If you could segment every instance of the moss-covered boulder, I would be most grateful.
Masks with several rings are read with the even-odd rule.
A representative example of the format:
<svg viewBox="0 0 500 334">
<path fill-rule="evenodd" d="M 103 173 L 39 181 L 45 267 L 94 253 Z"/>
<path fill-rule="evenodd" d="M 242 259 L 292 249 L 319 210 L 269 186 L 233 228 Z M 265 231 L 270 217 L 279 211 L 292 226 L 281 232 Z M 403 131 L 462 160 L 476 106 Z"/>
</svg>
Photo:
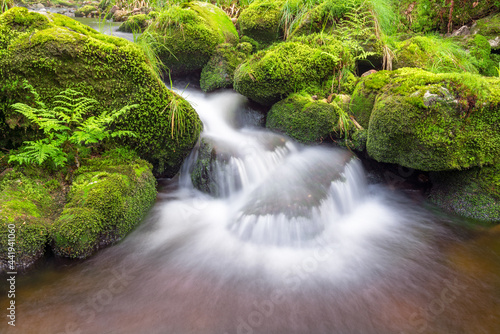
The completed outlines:
<svg viewBox="0 0 500 334">
<path fill-rule="evenodd" d="M 147 38 L 155 47 L 161 60 L 174 76 L 201 70 L 209 60 L 218 45 L 222 43 L 237 43 L 239 39 L 236 29 L 227 14 L 219 8 L 209 3 L 193 1 L 180 5 L 174 5 L 169 7 L 161 13 L 148 28 L 142 38 Z"/>
<path fill-rule="evenodd" d="M 476 21 L 471 30 L 471 33 L 474 35 L 479 34 L 485 37 L 488 41 L 492 49 L 500 49 L 500 14 L 496 14 Z"/>
<path fill-rule="evenodd" d="M 233 86 L 234 74 L 235 69 L 249 56 L 252 51 L 252 44 L 244 42 L 235 46 L 228 43 L 222 44 L 218 46 L 207 64 L 203 68 L 201 73 L 200 84 L 202 91 L 209 92 L 221 88 L 227 88 Z"/>
<path fill-rule="evenodd" d="M 54 253 L 59 256 L 74 258 L 85 258 L 91 255 L 97 250 L 120 240 L 138 224 L 153 204 L 156 197 L 156 181 L 151 172 L 152 166 L 145 161 L 130 155 L 120 156 L 120 150 L 98 159 L 89 160 L 78 170 L 70 191 L 67 204 L 59 217 L 51 228 L 52 244 Z"/>
<path fill-rule="evenodd" d="M 468 170 L 448 172 L 432 173 L 431 176 L 433 184 L 430 197 L 431 201 L 448 211 L 458 214 L 462 216 L 488 222 L 500 223 L 500 165 L 478 168 L 473 168 Z"/>
<path fill-rule="evenodd" d="M 305 90 L 312 95 L 321 93 L 327 88 L 333 86 L 327 84 L 328 79 L 343 68 L 347 69 L 352 68 L 354 62 L 351 54 L 340 41 L 330 36 L 313 34 L 313 35 L 295 38 L 291 41 L 278 44 L 255 54 L 237 68 L 234 77 L 234 87 L 236 91 L 263 105 L 271 105 L 285 98 L 291 93 Z"/>
<path fill-rule="evenodd" d="M 260 0 L 256 0 L 243 10 L 238 18 L 238 26 L 242 36 L 250 37 L 260 43 L 266 44 L 270 44 L 281 39 L 282 31 L 280 24 L 282 13 L 282 7 L 285 1 Z"/>
<path fill-rule="evenodd" d="M 396 69 L 406 67 L 413 67 L 423 69 L 437 73 L 442 72 L 461 72 L 480 73 L 476 65 L 477 60 L 472 57 L 465 47 L 451 39 L 446 39 L 436 36 L 430 35 L 428 36 L 416 36 L 398 43 L 395 53 L 395 58 L 393 62 L 393 68 Z M 489 53 L 484 55 L 489 59 Z"/>
<path fill-rule="evenodd" d="M 152 19 L 149 15 L 143 14 L 137 14 L 139 15 L 135 15 L 128 17 L 126 21 L 122 23 L 118 29 L 119 31 L 124 32 L 132 33 L 135 32 L 144 32 L 145 29 L 151 24 L 152 20 Z"/>
<path fill-rule="evenodd" d="M 98 11 L 98 8 L 92 5 L 86 5 L 78 9 L 74 12 L 76 18 L 77 17 L 86 17 L 93 12 Z"/>
<path fill-rule="evenodd" d="M 64 190 L 57 176 L 47 176 L 48 173 L 36 168 L 16 169 L 2 169 L 0 175 L 0 271 L 14 271 L 27 268 L 44 255 L 46 246 L 49 241 L 49 231 L 51 222 L 60 210 L 64 202 Z"/>
<path fill-rule="evenodd" d="M 382 71 L 368 76 L 358 85 L 351 101 L 351 110 L 360 124 L 369 130 L 367 144 L 367 150 L 370 156 L 381 162 L 395 163 L 408 167 L 428 171 L 441 171 L 496 164 L 500 163 L 500 79 L 482 77 L 478 75 L 451 73 L 435 74 L 418 69 L 403 68 L 396 71 Z"/>
<path fill-rule="evenodd" d="M 24 8 L 14 8 L 0 16 L 0 146 L 8 149 L 18 147 L 22 142 L 37 135 L 31 125 L 10 107 L 15 102 L 32 103 L 34 97 L 24 86 L 25 82 L 32 85 L 46 104 L 50 105 L 52 98 L 66 88 L 71 88 L 97 100 L 99 106 L 94 113 L 100 113 L 106 110 L 121 109 L 124 105 L 139 104 L 117 124 L 117 129 L 130 130 L 137 134 L 136 138 L 124 139 L 141 157 L 153 163 L 156 175 L 172 175 L 176 173 L 184 158 L 196 143 L 201 129 L 201 122 L 193 108 L 182 98 L 170 90 L 158 79 L 143 51 L 135 44 L 120 38 L 103 35 L 90 28 L 62 15 L 50 14 L 46 16 L 28 11 Z"/>
<path fill-rule="evenodd" d="M 455 28 L 460 27 L 473 21 L 487 16 L 500 10 L 500 3 L 495 0 L 483 0 L 479 1 L 459 0 L 428 0 L 424 1 L 402 0 L 397 3 L 399 7 L 399 11 L 409 27 L 416 32 L 428 32 L 433 31 L 450 32 Z"/>
<path fill-rule="evenodd" d="M 307 94 L 299 94 L 291 94 L 285 99 L 273 105 L 267 116 L 266 127 L 273 130 L 283 133 L 302 143 L 310 144 L 311 143 L 320 143 L 332 133 L 337 128 L 339 115 L 338 115 L 340 107 L 334 102 L 329 103 L 321 100 L 313 100 L 311 96 Z"/>
</svg>

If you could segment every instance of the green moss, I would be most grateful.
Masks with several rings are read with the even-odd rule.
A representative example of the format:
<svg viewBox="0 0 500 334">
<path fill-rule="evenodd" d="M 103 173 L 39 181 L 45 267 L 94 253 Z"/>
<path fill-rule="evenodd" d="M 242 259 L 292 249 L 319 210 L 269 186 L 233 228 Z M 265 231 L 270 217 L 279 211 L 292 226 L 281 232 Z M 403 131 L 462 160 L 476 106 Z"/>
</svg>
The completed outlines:
<svg viewBox="0 0 500 334">
<path fill-rule="evenodd" d="M 433 185 L 430 200 L 446 210 L 458 214 L 462 216 L 492 223 L 500 223 L 500 165 L 477 168 L 461 171 L 435 173 L 431 174 Z"/>
<path fill-rule="evenodd" d="M 46 172 L 36 169 L 30 169 L 5 171 L 0 179 L 0 268 L 6 269 L 9 259 L 8 249 L 9 245 L 9 235 L 14 230 L 15 238 L 14 242 L 16 269 L 21 269 L 29 266 L 44 254 L 49 234 L 48 229 L 51 220 L 62 208 L 60 200 L 64 192 L 58 179 L 54 176 L 48 176 Z"/>
<path fill-rule="evenodd" d="M 150 39 L 155 46 L 161 60 L 174 76 L 200 70 L 209 60 L 218 44 L 225 43 L 237 43 L 239 39 L 237 32 L 231 20 L 221 9 L 211 4 L 196 1 L 187 3 L 181 6 L 174 5 L 169 7 L 158 16 L 145 32 L 144 37 Z"/>
<path fill-rule="evenodd" d="M 61 215 L 54 224 L 52 230 L 54 252 L 60 256 L 76 258 L 85 258 L 94 253 L 98 249 L 114 243 L 122 238 L 132 230 L 142 219 L 154 202 L 156 195 L 155 186 L 156 182 L 151 172 L 151 167 L 148 163 L 133 156 L 113 153 L 98 159 L 91 159 L 79 170 L 76 178 L 72 185 L 68 201 Z"/>
<path fill-rule="evenodd" d="M 249 55 L 252 51 L 252 45 L 248 43 L 241 43 L 236 46 L 228 43 L 218 45 L 209 62 L 204 66 L 201 74 L 200 83 L 201 89 L 206 92 L 212 91 L 219 88 L 223 88 L 232 87 L 235 68 L 242 63 Z"/>
<path fill-rule="evenodd" d="M 143 14 L 137 14 L 139 15 L 134 15 L 129 17 L 126 21 L 122 23 L 118 29 L 119 31 L 132 33 L 133 32 L 144 32 L 144 31 L 150 24 L 152 19 L 149 15 Z"/>
<path fill-rule="evenodd" d="M 273 105 L 267 116 L 266 127 L 270 129 L 278 131 L 287 135 L 302 143 L 320 143 L 330 135 L 335 130 L 338 120 L 338 106 L 334 101 L 330 104 L 319 100 L 313 100 L 308 94 L 293 94 L 285 99 Z"/>
<path fill-rule="evenodd" d="M 256 0 L 243 10 L 238 18 L 238 25 L 242 35 L 249 37 L 258 42 L 268 45 L 279 40 L 282 34 L 280 27 L 281 11 L 284 1 Z"/>
<path fill-rule="evenodd" d="M 397 48 L 395 52 L 396 56 L 393 66 L 394 69 L 405 67 L 415 67 L 424 69 L 435 73 L 450 72 L 462 72 L 466 71 L 472 73 L 480 73 L 476 65 L 477 61 L 462 47 L 451 39 L 444 39 L 440 37 L 432 35 L 426 36 L 416 36 L 404 41 L 398 43 Z"/>
<path fill-rule="evenodd" d="M 139 104 L 139 107 L 134 109 L 117 124 L 117 128 L 134 132 L 139 136 L 110 144 L 128 144 L 136 150 L 140 156 L 153 163 L 157 175 L 174 175 L 196 142 L 201 129 L 201 122 L 193 108 L 184 100 L 166 87 L 157 77 L 141 49 L 134 44 L 123 39 L 104 35 L 63 15 L 53 14 L 47 16 L 50 22 L 42 25 L 43 29 L 20 33 L 9 40 L 0 61 L 0 130 L 4 136 L 0 137 L 0 146 L 8 149 L 18 147 L 22 142 L 36 137 L 36 131 L 16 112 L 10 107 L 15 102 L 32 103 L 34 97 L 22 87 L 24 81 L 30 83 L 40 95 L 44 102 L 50 106 L 53 97 L 66 88 L 72 88 L 98 101 L 97 113 L 112 109 L 121 109 L 124 105 Z M 14 9 L 0 16 L 0 31 L 3 27 L 11 30 L 12 24 L 6 22 L 23 21 L 10 17 L 28 15 L 27 9 Z M 173 133 L 164 129 L 172 129 L 172 122 L 183 119 L 182 125 Z"/>
<path fill-rule="evenodd" d="M 348 68 L 353 65 L 353 59 L 350 53 L 340 41 L 326 35 L 312 35 L 307 37 L 297 38 L 292 41 L 278 44 L 255 54 L 237 68 L 234 79 L 234 87 L 236 91 L 263 105 L 271 105 L 292 93 L 304 90 L 311 94 L 317 94 L 324 91 L 323 85 L 334 73 L 339 71 L 344 66 Z"/>
<path fill-rule="evenodd" d="M 472 56 L 478 69 L 480 74 L 487 76 L 498 76 L 498 72 L 496 68 L 498 66 L 498 62 L 494 61 L 491 57 L 491 47 L 486 37 L 479 34 L 475 34 L 469 41 L 468 43 L 470 55 Z"/>
<path fill-rule="evenodd" d="M 369 131 L 367 150 L 372 157 L 379 161 L 398 164 L 408 167 L 428 171 L 439 171 L 466 168 L 498 163 L 500 156 L 500 107 L 499 79 L 488 78 L 465 73 L 434 74 L 422 70 L 405 68 L 391 72 L 382 71 L 371 75 L 364 80 L 354 96 L 351 105 L 358 106 L 355 115 L 364 125 L 369 116 Z"/>
</svg>

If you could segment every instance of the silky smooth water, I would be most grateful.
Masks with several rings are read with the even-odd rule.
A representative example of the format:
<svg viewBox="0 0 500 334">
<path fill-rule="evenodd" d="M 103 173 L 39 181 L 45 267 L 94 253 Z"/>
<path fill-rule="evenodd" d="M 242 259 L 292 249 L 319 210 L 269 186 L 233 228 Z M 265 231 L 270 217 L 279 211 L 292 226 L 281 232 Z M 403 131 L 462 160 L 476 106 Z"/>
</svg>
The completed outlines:
<svg viewBox="0 0 500 334">
<path fill-rule="evenodd" d="M 49 265 L 22 278 L 18 288 L 18 331 L 24 333 L 203 333 L 209 334 L 256 333 L 278 334 L 303 333 L 324 334 L 415 333 L 500 333 L 500 230 L 473 230 L 425 209 L 423 203 L 416 203 L 399 192 L 368 182 L 360 162 L 350 153 L 341 149 L 302 146 L 284 137 L 256 127 L 244 97 L 231 91 L 204 94 L 192 88 L 181 92 L 194 106 L 204 123 L 203 140 L 214 147 L 209 176 L 218 189 L 216 196 L 194 189 L 191 176 L 200 155 L 196 149 L 186 161 L 179 176 L 173 180 L 161 180 L 157 203 L 143 223 L 121 243 L 102 251 L 87 261 L 74 265 Z"/>
</svg>

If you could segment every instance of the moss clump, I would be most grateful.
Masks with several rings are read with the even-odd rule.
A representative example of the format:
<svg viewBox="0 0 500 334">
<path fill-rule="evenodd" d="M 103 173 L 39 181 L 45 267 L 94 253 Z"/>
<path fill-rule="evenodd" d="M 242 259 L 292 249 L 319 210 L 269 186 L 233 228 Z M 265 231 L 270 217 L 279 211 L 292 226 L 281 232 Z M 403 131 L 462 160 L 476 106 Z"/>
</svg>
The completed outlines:
<svg viewBox="0 0 500 334">
<path fill-rule="evenodd" d="M 0 264 L 1 270 L 7 270 L 9 261 L 8 251 L 10 240 L 14 240 L 15 258 L 14 270 L 28 267 L 44 254 L 46 245 L 49 239 L 49 228 L 51 220 L 62 208 L 61 197 L 64 197 L 64 191 L 58 178 L 47 174 L 39 169 L 29 169 L 5 170 L 0 177 Z M 9 240 L 9 235 L 13 231 L 14 236 Z"/>
<path fill-rule="evenodd" d="M 180 75 L 199 70 L 208 62 L 218 44 L 225 43 L 237 43 L 239 39 L 237 32 L 230 18 L 219 8 L 209 3 L 195 1 L 178 6 L 171 6 L 161 13 L 146 30 L 143 38 L 148 38 L 153 43 L 160 58 L 172 75 Z"/>
<path fill-rule="evenodd" d="M 201 74 L 200 83 L 201 89 L 206 92 L 210 92 L 219 88 L 224 88 L 231 87 L 233 84 L 234 72 L 237 66 L 241 64 L 250 54 L 252 51 L 252 45 L 248 43 L 241 43 L 236 46 L 228 43 L 218 45 L 209 62 L 204 66 Z"/>
<path fill-rule="evenodd" d="M 395 163 L 408 167 L 428 171 L 438 171 L 459 169 L 498 163 L 500 158 L 500 78 L 488 78 L 466 73 L 461 74 L 453 73 L 435 74 L 418 69 L 405 68 L 391 72 L 383 71 L 370 75 L 361 82 L 354 95 L 351 104 L 355 117 L 361 119 L 363 127 L 369 119 L 367 149 L 368 153 L 375 159 L 382 162 Z"/>
<path fill-rule="evenodd" d="M 238 18 L 238 25 L 242 36 L 247 36 L 260 43 L 266 44 L 268 45 L 279 40 L 282 34 L 280 27 L 281 11 L 284 1 L 255 0 L 247 8 L 243 10 Z"/>
<path fill-rule="evenodd" d="M 53 249 L 56 255 L 74 258 L 86 258 L 92 254 L 98 249 L 114 243 L 122 238 L 134 228 L 144 216 L 152 205 L 156 197 L 156 182 L 151 172 L 151 165 L 133 155 L 123 156 L 115 152 L 98 159 L 93 159 L 89 161 L 77 171 L 77 176 L 72 184 L 68 202 L 63 211 L 52 227 Z"/>
<path fill-rule="evenodd" d="M 255 54 L 237 68 L 234 78 L 234 87 L 236 91 L 263 105 L 271 105 L 292 93 L 304 90 L 309 93 L 316 94 L 325 90 L 323 86 L 334 73 L 338 73 L 343 68 L 352 68 L 354 60 L 350 53 L 341 42 L 331 36 L 323 35 L 313 35 L 305 37 L 297 38 L 292 41 L 278 44 Z"/>
<path fill-rule="evenodd" d="M 141 157 L 153 163 L 157 175 L 172 175 L 176 173 L 184 158 L 196 143 L 201 129 L 201 122 L 193 108 L 184 100 L 165 86 L 154 73 L 143 51 L 133 43 L 120 38 L 103 35 L 90 28 L 62 15 L 54 14 L 45 16 L 29 12 L 24 8 L 15 8 L 0 16 L 0 31 L 10 31 L 0 49 L 0 118 L 0 147 L 15 148 L 25 140 L 35 137 L 37 131 L 10 107 L 15 102 L 28 103 L 33 102 L 33 97 L 23 86 L 24 81 L 30 83 L 40 95 L 43 101 L 50 106 L 53 97 L 68 87 L 81 92 L 88 97 L 96 99 L 99 104 L 94 113 L 99 114 L 105 110 L 120 109 L 126 105 L 139 104 L 117 124 L 117 129 L 130 130 L 137 134 L 137 138 L 125 139 L 127 144 L 134 148 Z M 22 22 L 34 22 L 32 27 Z M 177 121 L 182 119 L 181 126 L 177 126 Z"/>
<path fill-rule="evenodd" d="M 149 15 L 143 14 L 137 14 L 139 15 L 134 15 L 129 17 L 126 21 L 122 23 L 118 29 L 119 31 L 131 33 L 134 32 L 144 32 L 147 27 L 151 24 L 152 20 L 152 19 Z"/>
<path fill-rule="evenodd" d="M 478 168 L 474 168 L 462 171 L 444 172 L 436 173 L 431 174 L 433 185 L 430 200 L 446 210 L 460 215 L 466 217 L 494 223 L 500 223 L 500 165 Z"/>
<path fill-rule="evenodd" d="M 77 17 L 85 17 L 89 15 L 91 13 L 98 10 L 98 8 L 94 6 L 90 5 L 86 5 L 78 9 L 74 12 L 76 18 Z"/>
<path fill-rule="evenodd" d="M 472 27 L 471 32 L 473 35 L 478 34 L 484 36 L 489 40 L 495 40 L 500 34 L 500 14 L 496 14 L 476 21 L 475 25 Z"/>
<path fill-rule="evenodd" d="M 476 60 L 459 44 L 450 39 L 445 39 L 432 35 L 427 36 L 416 36 L 404 41 L 398 43 L 395 53 L 397 57 L 393 63 L 393 68 L 412 67 L 421 68 L 435 73 L 450 72 L 462 72 L 466 71 L 472 73 L 479 73 L 479 69 L 475 66 Z"/>
<path fill-rule="evenodd" d="M 334 131 L 337 125 L 338 119 L 338 106 L 335 102 L 329 103 L 319 100 L 313 100 L 309 94 L 291 94 L 285 99 L 273 105 L 267 116 L 266 127 L 270 129 L 278 131 L 287 135 L 302 143 L 310 144 L 311 143 L 320 143 Z"/>
<path fill-rule="evenodd" d="M 475 34 L 473 38 L 468 41 L 468 45 L 470 54 L 473 58 L 476 66 L 478 69 L 480 74 L 487 76 L 498 76 L 499 74 L 497 68 L 499 65 L 498 61 L 494 58 L 492 58 L 491 51 L 491 47 L 487 39 L 483 36 L 479 34 Z"/>
</svg>

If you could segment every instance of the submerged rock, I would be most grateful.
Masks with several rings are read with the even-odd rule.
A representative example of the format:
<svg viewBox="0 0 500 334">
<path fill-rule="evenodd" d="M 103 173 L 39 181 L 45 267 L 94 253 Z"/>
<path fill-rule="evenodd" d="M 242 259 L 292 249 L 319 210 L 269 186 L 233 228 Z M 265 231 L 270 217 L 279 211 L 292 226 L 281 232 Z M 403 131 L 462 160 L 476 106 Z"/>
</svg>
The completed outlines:
<svg viewBox="0 0 500 334">
<path fill-rule="evenodd" d="M 224 43 L 237 43 L 239 39 L 238 34 L 232 22 L 225 12 L 219 8 L 209 3 L 193 1 L 179 6 L 175 5 L 169 7 L 158 16 L 145 32 L 141 38 L 147 38 L 155 47 L 162 62 L 174 76 L 201 70 L 213 54 L 217 45 Z"/>
<path fill-rule="evenodd" d="M 430 196 L 431 201 L 448 211 L 462 216 L 492 223 L 500 223 L 500 165 L 477 168 L 473 168 L 468 170 L 436 173 L 431 174 L 433 186 Z"/>
<path fill-rule="evenodd" d="M 33 126 L 10 107 L 16 102 L 29 103 L 35 99 L 25 85 L 29 84 L 37 91 L 43 101 L 50 106 L 53 97 L 65 89 L 71 87 L 98 101 L 98 107 L 95 111 L 96 115 L 106 110 L 120 109 L 126 105 L 139 104 L 133 109 L 116 124 L 117 129 L 134 131 L 138 137 L 121 140 L 117 143 L 130 145 L 140 156 L 153 164 L 156 175 L 174 175 L 178 170 L 184 158 L 196 143 L 202 125 L 194 109 L 183 99 L 164 85 L 152 69 L 143 51 L 135 44 L 123 39 L 104 35 L 74 20 L 58 14 L 43 15 L 31 12 L 24 8 L 15 7 L 0 16 L 0 79 L 2 83 L 0 94 L 0 146 L 8 149 L 18 147 L 23 141 L 33 139 L 36 135 Z"/>
<path fill-rule="evenodd" d="M 404 68 L 396 71 L 382 71 L 364 78 L 356 88 L 351 103 L 351 109 L 359 123 L 368 130 L 367 151 L 369 155 L 378 161 L 392 163 L 425 171 L 440 171 L 467 168 L 500 163 L 500 79 L 464 73 L 435 74 L 421 70 Z"/>
</svg>

